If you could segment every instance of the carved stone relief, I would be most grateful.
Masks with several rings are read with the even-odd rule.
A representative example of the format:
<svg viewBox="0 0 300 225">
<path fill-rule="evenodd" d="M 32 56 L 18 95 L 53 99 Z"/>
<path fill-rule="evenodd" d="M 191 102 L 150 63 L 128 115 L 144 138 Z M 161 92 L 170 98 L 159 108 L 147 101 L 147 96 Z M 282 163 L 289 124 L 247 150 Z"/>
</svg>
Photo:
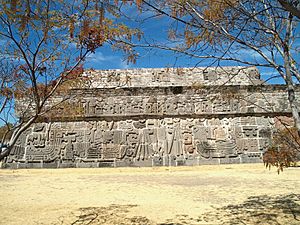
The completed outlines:
<svg viewBox="0 0 300 225">
<path fill-rule="evenodd" d="M 57 161 L 64 162 L 110 160 L 121 160 L 146 161 L 158 157 L 170 156 L 175 158 L 199 158 L 206 159 L 239 157 L 240 154 L 260 153 L 267 148 L 272 132 L 271 125 L 267 123 L 267 117 L 263 125 L 253 123 L 257 118 L 246 118 L 227 118 L 197 119 L 189 118 L 185 119 L 175 118 L 151 119 L 123 120 L 114 122 L 102 121 L 80 122 L 57 122 L 49 124 L 43 123 L 36 124 L 33 128 L 28 130 L 26 136 L 22 136 L 13 151 L 13 155 L 8 158 L 12 161 L 17 161 L 36 162 L 41 161 L 46 162 Z"/>
<path fill-rule="evenodd" d="M 149 69 L 118 71 L 102 71 L 103 77 L 97 77 L 94 71 L 90 73 L 94 80 L 92 90 L 81 90 L 82 96 L 77 103 L 74 99 L 70 103 L 82 106 L 82 113 L 79 118 L 69 122 L 62 122 L 59 116 L 72 117 L 63 113 L 63 109 L 57 112 L 58 117 L 52 122 L 44 122 L 36 123 L 21 135 L 6 162 L 19 162 L 70 163 L 111 161 L 140 163 L 150 161 L 155 164 L 162 161 L 163 165 L 172 165 L 173 161 L 179 162 L 179 160 L 209 161 L 232 158 L 241 159 L 245 157 L 259 158 L 262 152 L 266 150 L 272 137 L 274 127 L 280 127 L 280 121 L 291 121 L 287 116 L 290 109 L 286 104 L 287 100 L 285 90 L 280 87 L 274 86 L 257 87 L 250 83 L 247 71 L 251 73 L 250 77 L 259 81 L 256 69 L 230 69 L 230 78 L 235 77 L 223 86 L 214 86 L 220 83 L 224 83 L 225 75 L 217 69 L 205 69 Z M 220 75 L 218 78 L 210 76 L 211 74 Z M 283 112 L 285 116 L 276 116 Z M 260 95 L 263 90 L 264 96 Z"/>
</svg>

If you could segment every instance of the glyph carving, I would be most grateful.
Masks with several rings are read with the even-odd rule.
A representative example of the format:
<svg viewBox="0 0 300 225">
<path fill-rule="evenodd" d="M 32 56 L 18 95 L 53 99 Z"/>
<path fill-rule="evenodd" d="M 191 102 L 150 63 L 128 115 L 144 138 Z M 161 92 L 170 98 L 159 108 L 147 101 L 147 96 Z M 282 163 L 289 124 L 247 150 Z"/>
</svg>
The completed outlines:
<svg viewBox="0 0 300 225">
<path fill-rule="evenodd" d="M 268 148 L 275 127 L 280 127 L 281 121 L 290 121 L 288 115 L 290 108 L 285 103 L 287 99 L 284 89 L 280 86 L 254 86 L 250 78 L 256 80 L 256 84 L 260 84 L 257 68 L 226 68 L 222 70 L 215 68 L 181 68 L 179 69 L 151 69 L 100 71 L 93 71 L 88 74 L 92 79 L 92 88 L 88 90 L 72 90 L 81 94 L 80 99 L 73 99 L 67 104 L 82 107 L 78 114 L 66 115 L 62 108 L 50 115 L 57 115 L 52 122 L 47 118 L 39 118 L 40 122 L 34 124 L 21 135 L 6 162 L 11 163 L 43 163 L 59 167 L 63 165 L 76 165 L 84 164 L 94 166 L 100 166 L 102 162 L 111 162 L 115 165 L 177 165 L 186 163 L 195 164 L 226 161 L 234 159 L 259 161 L 262 153 Z M 69 122 L 63 122 L 59 116 L 67 118 Z M 18 108 L 22 108 L 22 102 L 18 102 Z M 267 104 L 264 99 L 270 99 Z M 297 89 L 297 97 L 300 91 Z"/>
</svg>

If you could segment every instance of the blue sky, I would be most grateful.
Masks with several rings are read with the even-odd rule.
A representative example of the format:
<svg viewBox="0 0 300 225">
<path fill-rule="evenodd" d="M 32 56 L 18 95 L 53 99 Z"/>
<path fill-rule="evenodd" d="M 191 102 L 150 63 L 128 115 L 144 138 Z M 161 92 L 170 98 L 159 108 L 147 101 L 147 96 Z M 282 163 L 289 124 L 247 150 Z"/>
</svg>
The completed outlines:
<svg viewBox="0 0 300 225">
<path fill-rule="evenodd" d="M 174 67 L 188 67 L 201 66 L 205 67 L 211 65 L 211 60 L 201 61 L 201 62 L 197 59 L 179 55 L 169 51 L 154 49 L 144 49 L 140 48 L 136 50 L 139 54 L 136 64 L 127 64 L 121 51 L 113 51 L 108 44 L 107 44 L 95 51 L 95 54 L 90 54 L 86 60 L 85 64 L 85 68 L 91 68 L 100 70 L 103 69 L 116 69 L 139 68 L 151 68 Z M 124 13 L 129 17 L 120 17 L 117 22 L 123 22 L 129 26 L 135 28 L 139 28 L 144 32 L 146 40 L 149 42 L 157 41 L 163 43 L 167 43 L 168 26 L 170 21 L 164 17 L 154 18 L 144 21 L 142 25 L 138 23 L 134 19 L 144 19 L 152 15 L 150 12 L 143 12 L 141 15 L 135 6 L 128 6 L 124 8 Z M 245 60 L 258 58 L 258 55 L 254 52 L 245 51 L 237 53 Z M 275 71 L 273 69 L 259 68 L 263 79 L 267 79 L 270 75 L 274 75 Z M 240 66 L 241 64 L 230 62 L 223 62 L 222 66 Z M 281 79 L 276 79 L 269 81 L 272 83 L 281 83 Z M 5 46 L 5 42 L 0 39 L 0 44 Z M 300 59 L 298 53 L 296 59 Z M 106 16 L 111 17 L 108 13 Z"/>
<path fill-rule="evenodd" d="M 155 49 L 138 49 L 139 57 L 135 64 L 130 63 L 128 64 L 125 59 L 122 52 L 118 51 L 113 51 L 108 44 L 103 47 L 98 49 L 94 54 L 90 54 L 86 60 L 85 64 L 85 68 L 91 68 L 99 70 L 114 69 L 146 68 L 183 67 L 192 67 L 196 66 L 205 67 L 210 65 L 210 61 L 208 60 L 199 63 L 199 60 L 193 58 L 181 56 L 175 53 L 168 51 L 161 50 Z M 261 79 L 265 80 L 272 76 L 277 75 L 277 72 L 273 69 L 265 68 L 260 66 L 259 70 L 261 74 Z M 283 80 L 280 78 L 275 78 L 271 80 L 270 79 L 269 83 L 283 83 Z M 232 62 L 224 62 L 223 65 L 226 66 L 235 66 L 242 65 Z M 246 57 L 254 57 L 256 56 L 247 54 Z"/>
<path fill-rule="evenodd" d="M 204 67 L 211 65 L 211 60 L 203 61 L 199 62 L 198 59 L 188 57 L 176 54 L 170 51 L 154 49 L 144 49 L 140 48 L 136 50 L 139 54 L 136 64 L 127 64 L 122 52 L 118 51 L 113 51 L 108 44 L 106 44 L 98 49 L 95 53 L 88 56 L 85 62 L 85 68 L 91 68 L 99 70 L 106 69 L 119 69 L 142 68 L 187 67 L 201 66 Z M 157 41 L 164 44 L 168 43 L 167 39 L 168 27 L 170 21 L 168 19 L 161 17 L 147 20 L 142 24 L 137 23 L 134 19 L 144 19 L 149 16 L 151 16 L 151 12 L 144 12 L 140 14 L 136 7 L 132 6 L 133 7 L 126 7 L 124 11 L 125 15 L 130 15 L 130 18 L 121 17 L 117 22 L 123 22 L 133 28 L 139 28 L 144 32 L 146 40 L 149 42 Z M 236 53 L 245 60 L 251 60 L 256 59 L 260 61 L 259 57 L 257 53 L 245 50 Z M 263 68 L 259 68 L 263 80 L 267 79 L 271 76 L 278 75 L 274 69 Z M 221 66 L 241 66 L 241 64 L 233 62 L 223 62 Z M 283 83 L 282 79 L 278 79 L 269 80 L 269 83 Z M 294 52 L 296 61 L 300 61 L 299 52 L 299 47 L 298 52 Z M 0 44 L 3 48 L 7 45 L 6 41 L 0 39 Z M 296 46 L 300 46 L 300 40 L 298 39 L 295 44 Z M 298 32 L 300 29 L 298 25 Z"/>
<path fill-rule="evenodd" d="M 174 67 L 189 67 L 200 66 L 205 67 L 211 65 L 211 60 L 201 61 L 201 62 L 197 59 L 179 55 L 169 51 L 154 49 L 143 49 L 141 48 L 137 49 L 139 55 L 136 64 L 127 64 L 121 52 L 111 50 L 109 45 L 105 45 L 97 50 L 95 54 L 91 54 L 87 59 L 85 65 L 86 68 L 100 69 L 117 69 L 140 68 L 151 68 Z M 125 23 L 132 27 L 140 28 L 143 31 L 148 42 L 152 42 L 157 41 L 163 43 L 167 43 L 168 25 L 170 21 L 162 17 L 154 18 L 147 20 L 141 25 L 131 19 L 140 19 L 151 15 L 152 14 L 143 12 L 141 16 L 135 7 L 129 7 L 124 9 L 124 13 L 131 16 L 127 19 L 121 18 L 120 21 Z M 246 50 L 238 52 L 238 55 L 245 60 L 256 60 L 261 63 L 261 58 L 257 53 Z M 261 67 L 257 69 L 261 72 L 261 78 L 265 80 L 272 76 L 277 75 L 276 70 L 267 68 Z M 221 66 L 243 66 L 242 64 L 234 62 L 223 62 Z M 269 83 L 284 83 L 281 78 L 270 79 Z M 299 53 L 294 52 L 296 61 L 300 61 Z M 298 39 L 295 44 L 296 46 L 300 46 L 300 40 Z M 270 52 L 265 54 L 270 55 Z"/>
</svg>

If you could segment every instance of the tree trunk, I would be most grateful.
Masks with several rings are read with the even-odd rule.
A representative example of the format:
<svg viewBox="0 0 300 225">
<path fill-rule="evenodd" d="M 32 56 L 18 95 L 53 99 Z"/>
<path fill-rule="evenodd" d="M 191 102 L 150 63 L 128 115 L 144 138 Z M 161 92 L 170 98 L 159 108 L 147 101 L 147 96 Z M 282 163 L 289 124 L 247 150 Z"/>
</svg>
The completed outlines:
<svg viewBox="0 0 300 225">
<path fill-rule="evenodd" d="M 0 153 L 0 161 L 1 161 L 10 154 L 10 153 L 12 149 L 11 145 L 10 147 L 9 145 L 7 148 L 3 150 L 1 146 Z"/>
<path fill-rule="evenodd" d="M 286 47 L 284 49 L 284 63 L 286 74 L 286 80 L 287 88 L 288 100 L 290 104 L 292 115 L 294 120 L 294 124 L 297 129 L 298 133 L 299 137 L 300 135 L 300 120 L 299 111 L 297 105 L 296 106 L 295 90 L 292 79 L 292 74 L 290 68 L 289 52 L 288 51 Z"/>
</svg>

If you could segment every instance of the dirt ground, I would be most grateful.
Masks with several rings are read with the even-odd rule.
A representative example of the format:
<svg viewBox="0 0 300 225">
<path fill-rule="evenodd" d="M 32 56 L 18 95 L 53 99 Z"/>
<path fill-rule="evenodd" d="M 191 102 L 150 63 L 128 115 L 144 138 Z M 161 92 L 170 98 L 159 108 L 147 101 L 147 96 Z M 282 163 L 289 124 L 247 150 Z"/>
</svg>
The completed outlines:
<svg viewBox="0 0 300 225">
<path fill-rule="evenodd" d="M 0 170 L 0 224 L 76 224 L 141 225 L 227 224 L 277 224 L 300 224 L 300 168 L 290 168 L 278 175 L 275 169 L 268 170 L 261 164 L 205 166 L 191 167 L 135 168 L 62 169 Z"/>
</svg>

